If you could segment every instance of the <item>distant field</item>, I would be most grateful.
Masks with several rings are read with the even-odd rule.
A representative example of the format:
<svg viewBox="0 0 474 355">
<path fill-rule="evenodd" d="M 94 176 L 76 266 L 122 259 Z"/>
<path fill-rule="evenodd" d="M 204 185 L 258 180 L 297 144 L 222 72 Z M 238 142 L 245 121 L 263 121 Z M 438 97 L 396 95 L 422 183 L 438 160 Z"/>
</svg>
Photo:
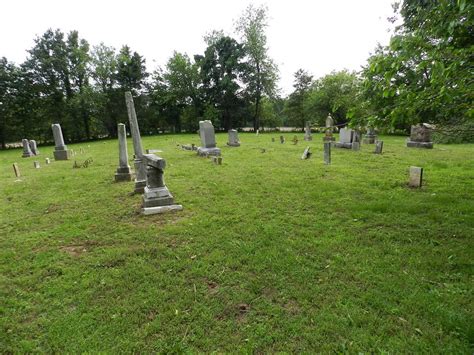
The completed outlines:
<svg viewBox="0 0 474 355">
<path fill-rule="evenodd" d="M 118 164 L 118 148 L 115 140 L 69 145 L 73 150 L 86 149 L 76 157 L 78 164 L 91 157 L 94 161 L 88 168 L 72 169 L 73 161 L 57 161 L 45 166 L 44 157 L 52 157 L 53 147 L 39 147 L 41 154 L 39 158 L 21 158 L 21 149 L 0 151 L 0 348 L 2 352 L 179 352 L 184 351 L 251 352 L 377 352 L 474 353 L 473 271 L 474 247 L 474 145 L 437 145 L 431 150 L 406 148 L 402 137 L 384 137 L 384 155 L 372 155 L 373 145 L 363 145 L 360 152 L 333 148 L 331 166 L 324 166 L 321 135 L 313 135 L 313 142 L 303 142 L 303 133 L 296 134 L 301 141 L 295 146 L 290 141 L 294 134 L 284 134 L 288 143 L 278 143 L 279 133 L 240 134 L 241 148 L 226 148 L 227 134 L 217 134 L 218 145 L 222 148 L 223 166 L 214 165 L 207 159 L 177 148 L 177 144 L 199 143 L 198 135 L 166 135 L 143 138 L 144 148 L 161 149 L 168 165 L 164 178 L 177 203 L 184 205 L 182 212 L 144 217 L 139 214 L 141 196 L 131 194 L 133 183 L 113 183 L 113 176 Z M 408 168 L 413 165 L 425 168 L 425 186 L 420 189 L 407 188 Z M 306 145 L 312 146 L 313 156 L 304 162 L 300 157 Z M 16 182 L 11 164 L 17 161 L 23 176 Z M 40 160 L 41 169 L 33 169 L 33 160 Z M 129 138 L 129 154 L 134 153 Z"/>
</svg>

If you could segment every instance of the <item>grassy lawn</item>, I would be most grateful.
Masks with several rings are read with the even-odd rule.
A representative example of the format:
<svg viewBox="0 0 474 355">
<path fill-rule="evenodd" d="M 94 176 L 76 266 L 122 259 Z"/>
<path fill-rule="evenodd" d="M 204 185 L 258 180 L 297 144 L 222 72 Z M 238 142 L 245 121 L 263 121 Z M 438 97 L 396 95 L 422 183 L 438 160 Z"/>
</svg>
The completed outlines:
<svg viewBox="0 0 474 355">
<path fill-rule="evenodd" d="M 41 169 L 33 169 L 34 158 L 21 158 L 21 149 L 0 152 L 0 347 L 2 352 L 98 352 L 205 351 L 236 352 L 310 351 L 472 353 L 474 349 L 473 270 L 474 248 L 474 145 L 437 145 L 431 150 L 406 148 L 402 137 L 384 137 L 384 155 L 373 155 L 374 145 L 363 145 L 360 152 L 333 148 L 331 166 L 324 166 L 321 135 L 313 135 L 311 160 L 299 159 L 305 146 L 301 132 L 296 147 L 290 141 L 294 134 L 285 134 L 288 143 L 280 144 L 276 134 L 240 134 L 241 148 L 224 147 L 228 135 L 217 134 L 218 145 L 222 148 L 223 165 L 218 166 L 190 151 L 179 150 L 176 144 L 199 143 L 198 135 L 168 135 L 143 138 L 144 148 L 164 150 L 159 154 L 167 160 L 166 183 L 178 203 L 185 207 L 181 212 L 143 217 L 139 213 L 141 196 L 131 194 L 133 183 L 113 183 L 113 176 L 118 164 L 117 140 L 68 145 L 78 152 L 81 146 L 86 152 L 75 157 L 79 163 L 92 156 L 93 162 L 88 168 L 72 169 L 73 161 L 57 161 L 45 166 L 44 157 L 52 157 L 53 147 L 39 147 Z M 409 166 L 424 166 L 425 186 L 420 189 L 407 188 Z M 11 164 L 18 161 L 23 176 L 16 182 Z M 129 154 L 133 151 L 129 138 Z"/>
</svg>

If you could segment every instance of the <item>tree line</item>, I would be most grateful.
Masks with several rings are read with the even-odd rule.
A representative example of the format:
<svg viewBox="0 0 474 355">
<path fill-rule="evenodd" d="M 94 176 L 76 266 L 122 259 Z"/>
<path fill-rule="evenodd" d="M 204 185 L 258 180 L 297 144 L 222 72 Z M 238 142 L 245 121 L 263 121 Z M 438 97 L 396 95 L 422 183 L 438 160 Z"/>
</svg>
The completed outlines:
<svg viewBox="0 0 474 355">
<path fill-rule="evenodd" d="M 473 5 L 465 0 L 440 0 L 436 2 L 421 0 L 406 0 L 393 6 L 403 19 L 403 24 L 397 27 L 388 47 L 378 46 L 360 72 L 338 71 L 316 79 L 306 70 L 300 69 L 294 75 L 293 92 L 286 97 L 281 96 L 277 87 L 278 68 L 268 54 L 266 31 L 268 24 L 267 8 L 248 6 L 235 24 L 235 38 L 220 31 L 214 31 L 205 35 L 206 50 L 191 57 L 184 53 L 174 52 L 164 67 L 148 73 L 144 57 L 126 45 L 118 50 L 102 43 L 93 47 L 75 31 L 67 33 L 50 29 L 36 38 L 26 60 L 18 65 L 4 58 L 0 58 L 0 145 L 26 137 L 43 142 L 52 141 L 51 123 L 60 123 L 66 140 L 70 142 L 117 136 L 117 123 L 128 123 L 123 93 L 130 90 L 134 95 L 136 108 L 143 134 L 155 134 L 163 130 L 175 132 L 198 130 L 198 121 L 209 118 L 218 130 L 251 126 L 255 129 L 288 125 L 302 128 L 307 120 L 314 125 L 322 125 L 329 112 L 338 124 L 407 130 L 411 124 L 422 122 L 436 123 L 446 128 L 461 127 L 463 132 L 474 130 L 473 119 Z"/>
</svg>

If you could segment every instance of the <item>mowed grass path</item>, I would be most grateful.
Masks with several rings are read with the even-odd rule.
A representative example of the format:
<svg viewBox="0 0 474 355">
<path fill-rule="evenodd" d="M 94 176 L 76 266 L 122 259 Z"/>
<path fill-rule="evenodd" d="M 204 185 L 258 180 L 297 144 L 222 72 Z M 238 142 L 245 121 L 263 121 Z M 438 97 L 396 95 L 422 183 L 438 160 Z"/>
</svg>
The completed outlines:
<svg viewBox="0 0 474 355">
<path fill-rule="evenodd" d="M 240 134 L 241 148 L 225 147 L 227 134 L 217 134 L 218 145 L 222 148 L 223 166 L 218 166 L 192 152 L 179 150 L 176 144 L 199 143 L 198 135 L 166 135 L 143 138 L 144 148 L 161 149 L 168 164 L 165 175 L 167 185 L 184 211 L 163 215 L 139 216 L 141 196 L 131 194 L 133 183 L 113 183 L 113 176 L 118 163 L 118 148 L 115 140 L 69 145 L 74 150 L 84 147 L 86 153 L 76 155 L 79 163 L 92 156 L 93 162 L 89 168 L 72 169 L 73 161 L 57 161 L 45 166 L 44 157 L 52 157 L 53 147 L 40 147 L 41 170 L 32 168 L 35 158 L 21 159 L 21 149 L 0 152 L 0 323 L 0 347 L 2 352 L 106 352 L 197 351 L 242 352 L 309 351 L 472 353 L 474 341 L 473 290 L 474 184 L 474 145 L 438 145 L 432 150 L 406 148 L 402 137 L 384 137 L 384 155 L 373 155 L 373 145 L 363 145 L 360 152 L 334 148 L 330 167 L 323 164 L 321 135 L 314 135 L 312 141 L 291 145 L 292 134 L 284 134 L 288 143 L 280 144 L 276 134 Z M 412 165 L 425 167 L 425 186 L 421 189 L 407 188 L 408 168 Z M 306 144 L 312 146 L 312 159 L 303 161 L 299 158 Z M 23 177 L 16 183 L 11 163 L 18 161 Z M 129 155 L 134 152 L 129 138 Z"/>
</svg>

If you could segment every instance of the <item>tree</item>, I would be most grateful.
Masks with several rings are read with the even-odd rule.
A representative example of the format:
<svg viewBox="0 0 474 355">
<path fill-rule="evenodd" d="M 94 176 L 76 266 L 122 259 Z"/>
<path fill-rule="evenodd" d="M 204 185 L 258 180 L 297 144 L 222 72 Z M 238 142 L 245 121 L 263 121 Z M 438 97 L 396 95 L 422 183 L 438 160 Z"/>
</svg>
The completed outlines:
<svg viewBox="0 0 474 355">
<path fill-rule="evenodd" d="M 441 0 L 437 1 L 415 0 L 404 0 L 401 4 L 400 13 L 403 18 L 403 24 L 397 28 L 388 47 L 378 48 L 363 71 L 365 95 L 374 120 L 385 126 L 401 126 L 408 128 L 410 124 L 425 122 L 437 123 L 446 126 L 455 126 L 472 122 L 474 117 L 473 101 L 474 97 L 474 83 L 471 70 L 473 64 L 472 55 L 474 48 L 474 19 L 472 15 L 474 8 L 473 3 L 463 0 Z"/>
<path fill-rule="evenodd" d="M 267 41 L 265 30 L 267 26 L 267 8 L 263 6 L 256 8 L 250 4 L 236 23 L 236 30 L 241 36 L 244 47 L 248 69 L 243 79 L 246 86 L 246 94 L 253 106 L 253 123 L 255 131 L 260 127 L 261 107 L 261 101 L 264 96 L 271 97 L 276 93 L 276 82 L 278 78 L 278 69 L 268 54 Z"/>
<path fill-rule="evenodd" d="M 306 121 L 311 117 L 308 112 L 305 108 L 308 97 L 312 88 L 313 80 L 313 76 L 308 74 L 307 72 L 300 68 L 294 75 L 295 77 L 295 81 L 293 86 L 294 90 L 289 96 L 286 104 L 285 111 L 286 115 L 288 116 L 289 124 L 295 126 L 304 127 Z"/>
</svg>

